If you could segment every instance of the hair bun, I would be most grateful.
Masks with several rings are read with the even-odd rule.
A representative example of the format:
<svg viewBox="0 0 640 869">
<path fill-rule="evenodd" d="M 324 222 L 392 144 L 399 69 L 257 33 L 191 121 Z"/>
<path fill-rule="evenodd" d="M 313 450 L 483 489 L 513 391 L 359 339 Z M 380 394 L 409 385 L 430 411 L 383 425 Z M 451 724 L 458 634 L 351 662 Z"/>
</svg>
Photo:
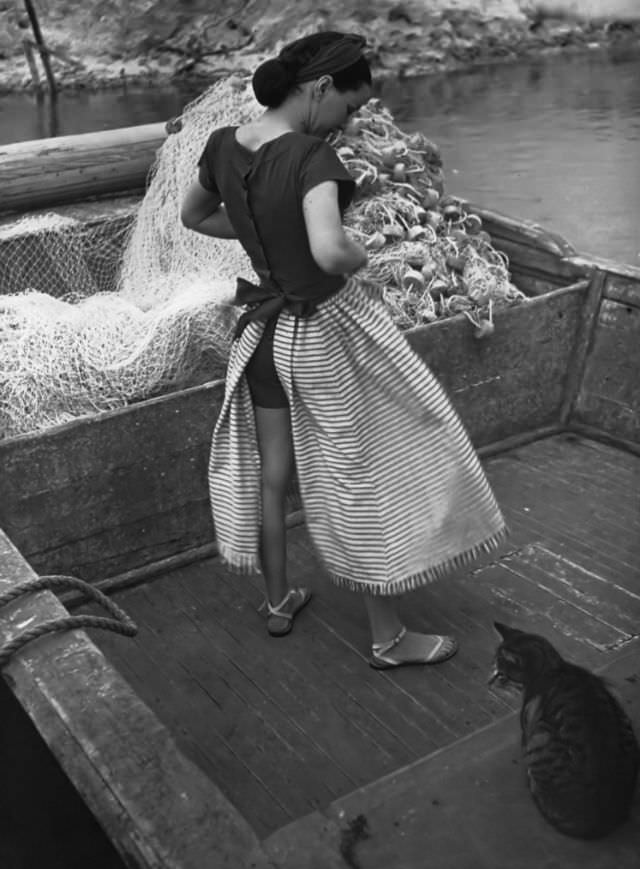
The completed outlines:
<svg viewBox="0 0 640 869">
<path fill-rule="evenodd" d="M 275 108 L 281 104 L 290 92 L 293 82 L 290 72 L 282 61 L 276 58 L 268 60 L 259 65 L 253 76 L 252 85 L 257 101 L 262 105 L 269 108 Z"/>
</svg>

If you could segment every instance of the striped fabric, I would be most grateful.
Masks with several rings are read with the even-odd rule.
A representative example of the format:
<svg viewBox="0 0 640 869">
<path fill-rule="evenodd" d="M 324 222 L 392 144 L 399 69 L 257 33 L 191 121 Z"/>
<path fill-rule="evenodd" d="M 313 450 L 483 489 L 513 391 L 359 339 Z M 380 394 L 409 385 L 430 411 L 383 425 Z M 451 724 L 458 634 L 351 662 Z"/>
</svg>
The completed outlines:
<svg viewBox="0 0 640 869">
<path fill-rule="evenodd" d="M 367 291 L 352 281 L 346 288 L 320 305 L 314 317 L 301 320 L 283 311 L 275 332 L 273 359 L 289 400 L 298 483 L 309 534 L 332 579 L 341 586 L 376 594 L 393 595 L 421 586 L 498 544 L 505 533 L 504 522 L 474 450 L 460 420 L 438 382 L 398 330 L 374 291 Z M 252 321 L 232 347 L 223 406 L 214 431 L 209 471 L 211 501 L 220 555 L 233 568 L 242 572 L 259 571 L 260 465 L 252 403 L 243 371 L 265 327 Z"/>
</svg>

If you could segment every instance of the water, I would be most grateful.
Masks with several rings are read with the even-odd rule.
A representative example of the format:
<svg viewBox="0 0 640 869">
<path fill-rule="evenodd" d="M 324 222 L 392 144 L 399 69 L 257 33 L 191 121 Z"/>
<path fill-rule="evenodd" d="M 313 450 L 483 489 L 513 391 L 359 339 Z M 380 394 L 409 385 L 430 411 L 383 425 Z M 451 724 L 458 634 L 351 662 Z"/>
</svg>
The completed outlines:
<svg viewBox="0 0 640 869">
<path fill-rule="evenodd" d="M 616 63 L 604 55 L 589 54 L 545 59 L 515 66 L 505 65 L 390 84 L 383 94 L 403 129 L 421 130 L 440 145 L 444 160 L 448 191 L 495 210 L 535 221 L 565 237 L 579 250 L 640 266 L 640 55 Z"/>
<path fill-rule="evenodd" d="M 442 147 L 448 190 L 494 210 L 535 221 L 567 238 L 579 250 L 640 266 L 640 54 L 616 58 L 599 52 L 482 68 L 386 84 L 382 94 L 404 129 L 422 130 Z M 159 88 L 61 94 L 54 113 L 46 100 L 39 102 L 33 96 L 13 95 L 0 98 L 0 143 L 162 121 L 177 114 L 197 92 L 187 85 L 181 88 Z"/>
</svg>

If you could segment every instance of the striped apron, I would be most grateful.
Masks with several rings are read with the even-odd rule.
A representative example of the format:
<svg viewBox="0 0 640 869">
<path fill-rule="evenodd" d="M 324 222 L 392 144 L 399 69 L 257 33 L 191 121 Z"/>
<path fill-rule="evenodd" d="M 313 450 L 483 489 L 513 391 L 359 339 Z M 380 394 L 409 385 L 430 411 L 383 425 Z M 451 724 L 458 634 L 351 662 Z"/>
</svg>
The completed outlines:
<svg viewBox="0 0 640 869">
<path fill-rule="evenodd" d="M 312 317 L 300 319 L 285 310 L 279 315 L 274 338 L 274 364 L 290 403 L 292 434 L 299 491 L 309 534 L 331 578 L 340 586 L 373 594 L 394 595 L 419 587 L 472 560 L 481 551 L 496 547 L 505 534 L 504 520 L 465 429 L 438 382 L 395 325 L 378 294 L 351 280 L 344 289 L 320 304 Z M 253 406 L 244 371 L 265 327 L 261 321 L 249 322 L 231 348 L 223 405 L 214 430 L 209 467 L 209 486 L 217 542 L 222 559 L 233 569 L 242 572 L 260 571 L 261 475 Z"/>
</svg>

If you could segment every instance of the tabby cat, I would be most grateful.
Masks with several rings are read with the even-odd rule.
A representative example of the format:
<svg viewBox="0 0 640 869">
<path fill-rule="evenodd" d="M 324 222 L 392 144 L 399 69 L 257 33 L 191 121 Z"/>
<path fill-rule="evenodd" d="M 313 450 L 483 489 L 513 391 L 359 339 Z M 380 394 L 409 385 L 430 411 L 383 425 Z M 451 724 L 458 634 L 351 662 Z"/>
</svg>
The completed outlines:
<svg viewBox="0 0 640 869">
<path fill-rule="evenodd" d="M 495 627 L 503 639 L 497 650 L 494 671 L 489 681 L 523 690 L 523 702 L 521 710 L 522 748 L 531 794 L 542 815 L 556 828 L 567 835 L 588 839 L 605 836 L 627 818 L 633 797 L 640 759 L 640 750 L 629 719 L 602 679 L 583 668 L 565 661 L 548 640 L 541 636 L 524 632 L 496 622 Z"/>
</svg>

